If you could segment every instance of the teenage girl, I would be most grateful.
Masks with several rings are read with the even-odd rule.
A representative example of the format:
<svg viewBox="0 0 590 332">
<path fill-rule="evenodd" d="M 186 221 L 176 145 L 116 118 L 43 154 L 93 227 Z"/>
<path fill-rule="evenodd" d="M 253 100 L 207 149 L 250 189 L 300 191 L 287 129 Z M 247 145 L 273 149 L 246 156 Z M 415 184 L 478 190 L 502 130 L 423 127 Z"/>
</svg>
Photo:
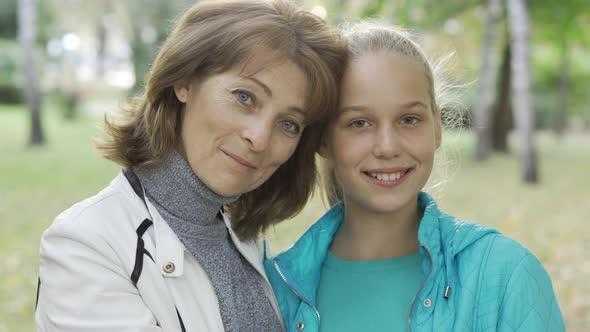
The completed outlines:
<svg viewBox="0 0 590 332">
<path fill-rule="evenodd" d="M 490 228 L 460 220 L 441 211 L 431 196 L 422 191 L 431 174 L 435 153 L 441 143 L 441 112 L 435 91 L 433 72 L 421 48 L 402 31 L 389 27 L 363 23 L 352 26 L 345 34 L 349 43 L 349 63 L 343 78 L 339 112 L 329 125 L 321 152 L 326 159 L 327 168 L 325 189 L 333 206 L 291 249 L 265 262 L 268 275 L 275 292 L 288 331 L 557 331 L 564 331 L 564 324 L 549 276 L 535 256 L 521 245 Z"/>
</svg>

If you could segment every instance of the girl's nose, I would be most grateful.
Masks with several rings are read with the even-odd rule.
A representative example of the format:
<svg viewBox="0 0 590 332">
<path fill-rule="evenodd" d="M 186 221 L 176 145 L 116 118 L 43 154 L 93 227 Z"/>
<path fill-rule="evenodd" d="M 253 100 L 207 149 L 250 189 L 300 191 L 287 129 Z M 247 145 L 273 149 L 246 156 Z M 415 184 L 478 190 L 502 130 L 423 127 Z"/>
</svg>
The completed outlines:
<svg viewBox="0 0 590 332">
<path fill-rule="evenodd" d="M 393 158 L 399 156 L 400 152 L 400 141 L 395 132 L 395 129 L 390 127 L 382 127 L 378 132 L 375 138 L 374 149 L 374 155 L 379 158 L 388 159 Z"/>
</svg>

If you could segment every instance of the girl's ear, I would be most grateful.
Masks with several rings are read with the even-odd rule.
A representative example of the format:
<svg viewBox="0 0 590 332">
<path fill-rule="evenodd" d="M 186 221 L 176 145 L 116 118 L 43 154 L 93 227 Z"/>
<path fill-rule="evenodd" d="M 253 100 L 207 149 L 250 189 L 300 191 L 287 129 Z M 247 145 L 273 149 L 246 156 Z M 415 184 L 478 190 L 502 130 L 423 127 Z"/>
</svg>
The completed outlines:
<svg viewBox="0 0 590 332">
<path fill-rule="evenodd" d="M 174 91 L 177 98 L 181 103 L 185 103 L 187 102 L 190 90 L 190 86 L 182 84 L 177 84 L 179 85 L 174 85 Z"/>
</svg>

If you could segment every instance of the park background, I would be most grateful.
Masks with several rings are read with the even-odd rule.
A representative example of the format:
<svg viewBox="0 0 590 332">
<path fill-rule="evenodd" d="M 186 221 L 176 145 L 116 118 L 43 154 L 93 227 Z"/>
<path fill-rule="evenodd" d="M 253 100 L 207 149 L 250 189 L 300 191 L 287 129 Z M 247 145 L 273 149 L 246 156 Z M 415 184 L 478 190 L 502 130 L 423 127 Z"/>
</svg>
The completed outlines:
<svg viewBox="0 0 590 332">
<path fill-rule="evenodd" d="M 333 24 L 370 17 L 416 31 L 429 54 L 438 57 L 454 53 L 446 77 L 455 87 L 455 101 L 444 113 L 462 115 L 461 120 L 444 134 L 443 162 L 433 191 L 444 211 L 494 227 L 528 247 L 541 260 L 551 276 L 568 331 L 590 331 L 590 29 L 590 0 L 301 0 L 302 5 Z M 102 189 L 121 168 L 101 158 L 93 146 L 93 138 L 100 136 L 104 112 L 116 112 L 129 97 L 140 92 L 149 65 L 171 26 L 171 21 L 195 1 L 177 0 L 0 0 L 0 332 L 34 331 L 34 309 L 38 270 L 38 247 L 41 234 L 62 210 Z M 287 248 L 326 210 L 317 194 L 300 215 L 269 231 L 274 252 Z"/>
</svg>

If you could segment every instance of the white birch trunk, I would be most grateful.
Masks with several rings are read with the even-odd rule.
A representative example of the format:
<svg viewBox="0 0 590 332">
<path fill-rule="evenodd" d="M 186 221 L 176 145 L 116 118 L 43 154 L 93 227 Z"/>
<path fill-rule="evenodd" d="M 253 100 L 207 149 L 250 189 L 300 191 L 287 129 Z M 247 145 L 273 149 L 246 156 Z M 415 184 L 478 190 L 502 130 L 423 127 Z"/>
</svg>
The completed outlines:
<svg viewBox="0 0 590 332">
<path fill-rule="evenodd" d="M 44 137 L 41 125 L 41 119 L 40 115 L 41 109 L 41 99 L 39 89 L 39 80 L 35 58 L 35 45 L 37 28 L 36 15 L 36 0 L 18 0 L 18 14 L 19 40 L 23 51 L 24 67 L 24 82 L 23 86 L 26 104 L 31 113 L 31 132 L 30 145 L 40 145 L 44 144 Z"/>
<path fill-rule="evenodd" d="M 502 5 L 501 0 L 487 0 L 487 4 L 485 12 L 485 33 L 482 48 L 482 61 L 479 85 L 478 97 L 475 104 L 473 127 L 477 136 L 477 144 L 475 154 L 475 160 L 484 160 L 488 158 L 491 150 L 491 115 L 493 102 L 495 95 L 496 67 L 494 59 L 494 55 L 497 48 L 500 21 L 502 12 Z"/>
<path fill-rule="evenodd" d="M 515 124 L 521 144 L 520 149 L 523 171 L 524 181 L 530 183 L 534 183 L 538 182 L 538 178 L 536 156 L 534 142 L 534 112 L 532 100 L 531 83 L 530 58 L 530 39 L 528 11 L 525 0 L 507 0 L 507 5 L 509 21 L 509 28 L 511 37 L 512 61 L 511 65 L 512 71 L 512 101 L 515 120 Z"/>
<path fill-rule="evenodd" d="M 554 131 L 557 136 L 562 136 L 567 125 L 568 110 L 570 87 L 570 82 L 569 71 L 570 63 L 569 46 L 565 37 L 562 36 L 560 73 L 559 86 L 559 101 L 556 109 L 554 113 Z"/>
</svg>

